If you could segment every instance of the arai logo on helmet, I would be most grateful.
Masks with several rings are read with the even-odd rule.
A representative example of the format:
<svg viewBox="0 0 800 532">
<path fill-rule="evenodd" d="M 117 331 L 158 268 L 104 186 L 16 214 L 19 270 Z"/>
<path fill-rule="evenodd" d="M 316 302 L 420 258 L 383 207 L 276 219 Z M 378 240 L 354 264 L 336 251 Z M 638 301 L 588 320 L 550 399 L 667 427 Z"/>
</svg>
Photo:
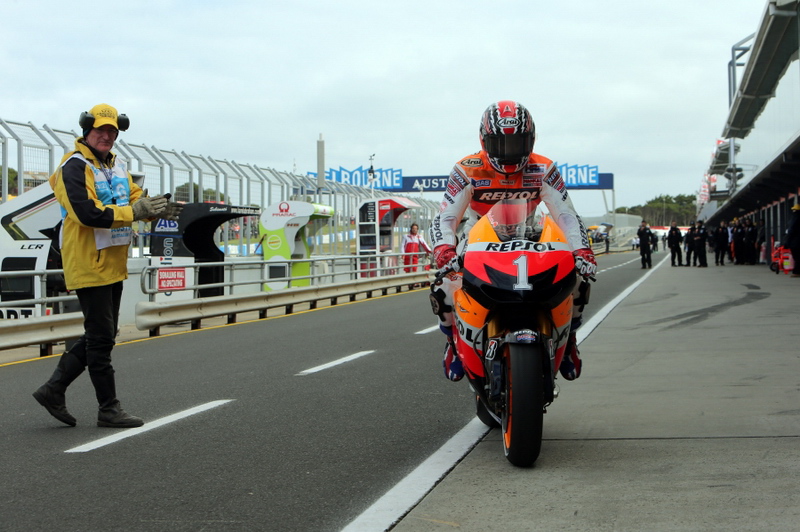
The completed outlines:
<svg viewBox="0 0 800 532">
<path fill-rule="evenodd" d="M 498 126 L 504 128 L 510 128 L 519 126 L 521 122 L 518 118 L 512 117 L 502 117 L 497 122 Z"/>
</svg>

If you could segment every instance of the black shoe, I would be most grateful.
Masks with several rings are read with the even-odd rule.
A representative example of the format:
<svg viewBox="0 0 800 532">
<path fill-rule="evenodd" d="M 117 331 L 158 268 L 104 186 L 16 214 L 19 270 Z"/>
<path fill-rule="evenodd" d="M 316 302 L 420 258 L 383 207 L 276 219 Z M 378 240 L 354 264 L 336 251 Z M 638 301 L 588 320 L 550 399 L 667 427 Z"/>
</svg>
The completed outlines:
<svg viewBox="0 0 800 532">
<path fill-rule="evenodd" d="M 67 411 L 65 403 L 64 395 L 53 391 L 46 383 L 31 395 L 54 417 L 63 423 L 73 427 L 76 426 L 76 418 Z"/>
<path fill-rule="evenodd" d="M 141 418 L 131 415 L 122 410 L 119 402 L 115 401 L 109 405 L 99 408 L 97 427 L 125 428 L 132 428 L 141 426 L 145 423 Z"/>
</svg>

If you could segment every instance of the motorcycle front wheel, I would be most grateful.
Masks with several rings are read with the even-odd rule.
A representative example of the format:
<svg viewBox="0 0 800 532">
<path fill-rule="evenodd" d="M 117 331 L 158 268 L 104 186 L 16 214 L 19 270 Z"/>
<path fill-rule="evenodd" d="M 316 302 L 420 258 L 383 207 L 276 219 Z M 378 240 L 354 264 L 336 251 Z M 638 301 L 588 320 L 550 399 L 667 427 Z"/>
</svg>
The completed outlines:
<svg viewBox="0 0 800 532">
<path fill-rule="evenodd" d="M 503 443 L 506 459 L 515 466 L 524 467 L 531 467 L 540 454 L 543 428 L 544 402 L 544 348 L 537 344 L 507 344 L 507 350 L 504 385 L 504 404 L 502 422 Z"/>
</svg>

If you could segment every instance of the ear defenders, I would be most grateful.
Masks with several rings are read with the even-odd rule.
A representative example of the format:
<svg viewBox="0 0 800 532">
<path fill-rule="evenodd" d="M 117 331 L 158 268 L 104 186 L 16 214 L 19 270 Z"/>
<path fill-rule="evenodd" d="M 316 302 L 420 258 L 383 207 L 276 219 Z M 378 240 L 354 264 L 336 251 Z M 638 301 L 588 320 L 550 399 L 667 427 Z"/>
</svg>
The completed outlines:
<svg viewBox="0 0 800 532">
<path fill-rule="evenodd" d="M 91 129 L 94 127 L 95 117 L 90 113 L 85 111 L 81 113 L 79 120 L 79 125 L 84 132 Z M 119 131 L 126 131 L 130 125 L 130 121 L 126 114 L 119 114 L 117 117 L 117 123 Z"/>
</svg>

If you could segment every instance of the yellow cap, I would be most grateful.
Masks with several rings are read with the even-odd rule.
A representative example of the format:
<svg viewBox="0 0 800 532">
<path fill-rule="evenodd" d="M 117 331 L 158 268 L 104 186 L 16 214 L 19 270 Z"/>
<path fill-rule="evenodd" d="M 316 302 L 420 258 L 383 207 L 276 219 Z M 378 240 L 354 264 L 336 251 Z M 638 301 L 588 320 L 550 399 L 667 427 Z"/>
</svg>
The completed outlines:
<svg viewBox="0 0 800 532">
<path fill-rule="evenodd" d="M 800 210 L 800 204 L 796 204 L 792 206 L 791 210 L 796 211 Z"/>
<path fill-rule="evenodd" d="M 111 125 L 117 129 L 120 129 L 118 123 L 118 113 L 115 108 L 107 104 L 102 103 L 94 106 L 89 112 L 94 118 L 93 128 L 98 128 L 107 125 Z"/>
</svg>

